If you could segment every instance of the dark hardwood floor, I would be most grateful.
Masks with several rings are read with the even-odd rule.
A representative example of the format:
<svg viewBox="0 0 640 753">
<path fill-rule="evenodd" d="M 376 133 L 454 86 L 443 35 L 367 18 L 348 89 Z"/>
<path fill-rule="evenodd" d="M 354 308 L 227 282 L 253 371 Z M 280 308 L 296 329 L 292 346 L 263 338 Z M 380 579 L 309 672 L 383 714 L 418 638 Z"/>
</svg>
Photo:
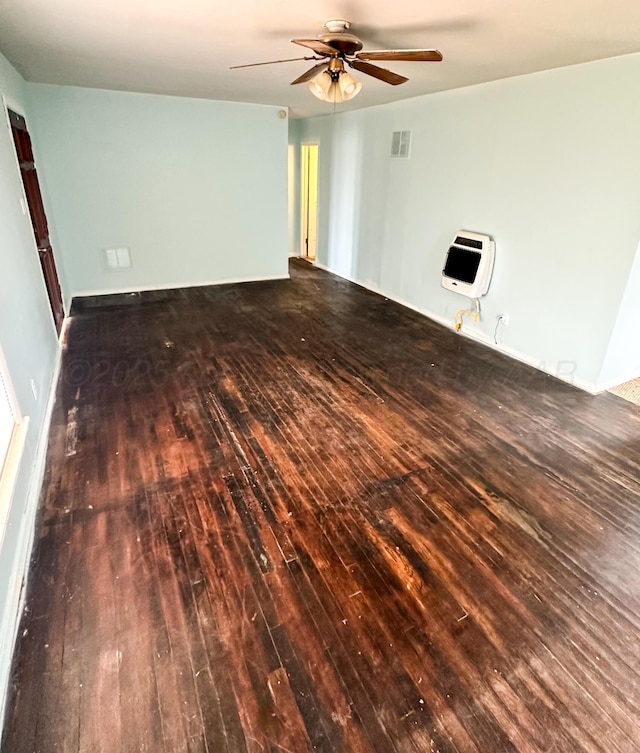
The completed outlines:
<svg viewBox="0 0 640 753">
<path fill-rule="evenodd" d="M 220 753 L 631 753 L 640 749 L 640 409 L 610 395 L 590 396 L 446 330 L 412 312 L 297 261 L 290 280 L 77 301 L 70 326 L 52 427 L 46 479 L 2 749 L 3 753 L 197 752 Z"/>
</svg>

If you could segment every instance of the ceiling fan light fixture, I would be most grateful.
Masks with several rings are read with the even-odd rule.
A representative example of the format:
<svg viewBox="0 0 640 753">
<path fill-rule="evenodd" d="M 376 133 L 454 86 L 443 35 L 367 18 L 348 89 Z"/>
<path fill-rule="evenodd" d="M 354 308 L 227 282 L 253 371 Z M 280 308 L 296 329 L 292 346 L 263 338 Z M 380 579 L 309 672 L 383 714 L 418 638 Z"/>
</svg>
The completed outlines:
<svg viewBox="0 0 640 753">
<path fill-rule="evenodd" d="M 345 65 L 359 72 L 394 86 L 405 83 L 410 79 L 369 61 L 440 62 L 444 58 L 437 49 L 409 49 L 363 50 L 363 43 L 358 37 L 348 31 L 350 24 L 346 19 L 330 19 L 324 25 L 326 32 L 314 38 L 296 38 L 289 41 L 304 48 L 307 54 L 303 57 L 268 61 L 243 65 L 230 66 L 233 68 L 243 68 L 304 60 L 312 60 L 317 62 L 292 81 L 291 85 L 307 84 L 310 91 L 319 100 L 336 103 L 349 101 L 358 95 L 363 85 L 347 72 Z"/>
<path fill-rule="evenodd" d="M 360 92 L 362 88 L 362 83 L 354 78 L 346 71 L 341 74 L 337 83 L 341 94 L 341 101 L 348 101 L 356 97 Z"/>
<path fill-rule="evenodd" d="M 337 75 L 328 69 L 321 72 L 308 82 L 308 87 L 310 91 L 314 96 L 323 101 L 335 103 L 340 103 L 348 101 L 354 98 L 362 90 L 362 83 L 353 78 L 347 71 L 342 71 Z"/>
<path fill-rule="evenodd" d="M 323 101 L 333 101 L 328 95 L 333 83 L 331 76 L 328 70 L 323 70 L 308 82 L 308 87 L 310 91 L 314 96 Z"/>
</svg>

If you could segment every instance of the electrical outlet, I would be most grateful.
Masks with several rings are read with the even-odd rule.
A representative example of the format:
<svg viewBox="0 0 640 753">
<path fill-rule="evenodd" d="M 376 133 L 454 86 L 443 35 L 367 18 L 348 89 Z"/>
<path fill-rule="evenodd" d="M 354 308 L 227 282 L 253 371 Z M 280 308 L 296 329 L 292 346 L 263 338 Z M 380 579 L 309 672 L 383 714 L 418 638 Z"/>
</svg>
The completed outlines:
<svg viewBox="0 0 640 753">
<path fill-rule="evenodd" d="M 508 313 L 503 313 L 498 316 L 498 318 L 500 322 L 503 326 L 508 326 L 510 322 L 510 314 Z"/>
</svg>

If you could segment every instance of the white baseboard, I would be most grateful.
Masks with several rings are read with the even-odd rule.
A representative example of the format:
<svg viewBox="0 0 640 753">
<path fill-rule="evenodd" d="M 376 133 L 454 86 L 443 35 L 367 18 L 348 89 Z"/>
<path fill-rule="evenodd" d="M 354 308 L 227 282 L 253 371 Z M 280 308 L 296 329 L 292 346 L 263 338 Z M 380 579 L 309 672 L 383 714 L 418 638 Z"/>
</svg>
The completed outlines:
<svg viewBox="0 0 640 753">
<path fill-rule="evenodd" d="M 11 666 L 20 620 L 24 607 L 29 568 L 35 533 L 35 525 L 45 470 L 49 433 L 57 386 L 60 373 L 62 350 L 58 349 L 53 371 L 47 404 L 35 455 L 23 514 L 21 520 L 15 559 L 8 589 L 10 603 L 4 606 L 3 619 L 0 628 L 0 739 L 2 734 L 2 729 L 8 696 Z"/>
<path fill-rule="evenodd" d="M 146 286 L 141 285 L 88 290 L 83 290 L 77 291 L 72 294 L 72 298 L 134 293 L 177 289 L 184 288 L 216 286 L 221 285 L 246 283 L 290 279 L 290 274 L 280 275 L 237 278 L 233 278 L 211 281 L 187 282 L 183 282 L 154 286 Z"/>
<path fill-rule="evenodd" d="M 591 394 L 597 394 L 607 388 L 571 374 L 557 373 L 546 368 L 545 364 L 517 350 L 505 345 L 497 344 L 484 333 L 478 330 L 463 328 L 458 334 L 472 340 L 480 343 L 507 356 L 572 385 Z M 342 278 L 418 313 L 443 326 L 455 331 L 455 323 L 448 319 L 428 310 L 416 306 L 406 301 L 390 295 L 374 284 L 361 281 L 342 274 L 331 268 L 316 261 L 314 266 Z"/>
</svg>

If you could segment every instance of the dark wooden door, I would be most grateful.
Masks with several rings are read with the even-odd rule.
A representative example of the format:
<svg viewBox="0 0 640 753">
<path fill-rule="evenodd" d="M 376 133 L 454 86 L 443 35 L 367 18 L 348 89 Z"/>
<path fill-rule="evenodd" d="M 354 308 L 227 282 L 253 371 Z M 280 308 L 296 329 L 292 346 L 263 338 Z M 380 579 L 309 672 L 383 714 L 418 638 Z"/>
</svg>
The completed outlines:
<svg viewBox="0 0 640 753">
<path fill-rule="evenodd" d="M 49 235 L 49 231 L 34 161 L 31 142 L 24 118 L 10 110 L 9 115 L 22 178 L 37 246 L 38 252 L 57 332 L 60 333 L 64 317 L 64 311 L 59 281 Z"/>
</svg>

